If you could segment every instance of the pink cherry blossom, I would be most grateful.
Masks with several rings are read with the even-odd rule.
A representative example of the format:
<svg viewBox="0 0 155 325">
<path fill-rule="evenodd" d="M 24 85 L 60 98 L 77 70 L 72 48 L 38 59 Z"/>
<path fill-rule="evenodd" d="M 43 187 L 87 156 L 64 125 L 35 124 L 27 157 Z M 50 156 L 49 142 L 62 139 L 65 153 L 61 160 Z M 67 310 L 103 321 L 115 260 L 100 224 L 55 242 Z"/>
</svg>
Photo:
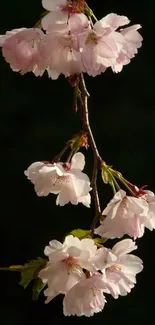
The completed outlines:
<svg viewBox="0 0 155 325">
<path fill-rule="evenodd" d="M 148 190 L 144 190 L 145 194 L 141 196 L 141 197 L 147 201 L 149 209 L 148 216 L 148 217 L 145 223 L 145 227 L 152 231 L 154 228 L 155 230 L 155 197 L 154 193 Z"/>
<path fill-rule="evenodd" d="M 31 181 L 35 185 L 35 190 L 38 196 L 47 196 L 49 193 L 58 194 L 56 204 L 62 206 L 70 202 L 75 205 L 80 202 L 84 204 L 85 206 L 90 207 L 90 196 L 89 191 L 91 190 L 90 185 L 90 181 L 87 175 L 82 172 L 85 164 L 85 159 L 83 154 L 79 152 L 75 154 L 72 158 L 70 166 L 66 168 L 63 163 L 46 164 L 42 162 L 37 162 L 30 165 L 25 174 Z"/>
<path fill-rule="evenodd" d="M 37 28 L 33 28 L 29 29 L 23 28 L 24 29 L 14 30 L 6 33 L 6 35 L 0 36 L 0 46 L 2 46 L 2 53 L 5 59 L 10 65 L 13 71 L 20 71 L 21 75 L 31 71 L 38 76 L 44 74 L 44 69 L 41 68 L 43 63 L 38 50 L 38 45 L 40 40 L 44 38 L 44 34 L 41 30 Z"/>
<path fill-rule="evenodd" d="M 95 229 L 95 233 L 103 237 L 114 238 L 119 238 L 126 234 L 127 234 L 135 239 L 143 236 L 145 223 L 148 218 L 148 212 L 149 210 L 147 202 L 142 198 L 138 198 L 127 196 L 125 191 L 121 190 L 116 193 L 116 194 L 113 198 L 109 203 L 102 213 L 106 217 L 98 228 Z"/>
<path fill-rule="evenodd" d="M 121 50 L 117 59 L 116 58 L 116 63 L 112 68 L 114 72 L 119 72 L 122 70 L 123 66 L 129 63 L 130 63 L 131 59 L 135 57 L 135 56 L 138 52 L 137 49 L 141 47 L 143 38 L 142 37 L 138 32 L 137 30 L 141 28 L 141 25 L 133 25 L 120 31 L 120 32 L 124 39 L 123 46 Z"/>
<path fill-rule="evenodd" d="M 77 74 L 81 73 L 83 69 L 80 52 L 78 52 L 77 43 L 77 39 L 76 35 L 70 35 L 67 31 L 65 35 L 59 32 L 53 32 L 49 34 L 48 34 L 41 44 L 40 49 L 41 54 L 45 62 L 47 62 L 48 67 L 50 71 L 52 70 L 57 71 L 58 75 L 62 73 L 66 77 L 71 75 L 72 74 Z"/>
<path fill-rule="evenodd" d="M 70 235 L 66 237 L 66 238 L 63 244 L 55 240 L 51 241 L 48 246 L 46 246 L 44 251 L 45 255 L 49 258 L 46 268 L 40 271 L 39 276 L 42 279 L 43 283 L 47 283 L 48 287 L 45 291 L 45 294 L 47 297 L 47 303 L 57 295 L 61 293 L 65 293 L 69 291 L 75 284 L 84 279 L 85 279 L 85 275 L 82 269 L 84 268 L 90 271 L 96 271 L 91 261 L 96 252 L 97 248 L 92 239 L 82 239 L 81 241 L 76 237 Z"/>
<path fill-rule="evenodd" d="M 83 14 L 75 14 L 68 19 L 68 24 L 66 25 L 63 24 L 59 30 L 56 26 L 52 27 L 48 34 L 40 43 L 39 48 L 40 54 L 43 59 L 45 63 L 45 67 L 48 67 L 48 72 L 49 76 L 53 78 L 53 71 L 56 71 L 58 77 L 61 73 L 65 75 L 65 77 L 69 76 L 73 74 L 80 74 L 84 69 L 81 59 L 81 54 L 79 50 L 77 34 L 90 28 L 90 26 L 87 17 Z M 52 70 L 52 75 L 50 74 Z"/>
<path fill-rule="evenodd" d="M 93 30 L 89 30 L 89 29 L 82 33 L 78 35 L 79 46 L 81 53 L 82 61 L 87 73 L 90 75 L 95 76 L 106 70 L 106 68 L 111 66 L 118 55 L 118 51 L 117 44 L 111 32 L 110 28 L 107 28 L 103 27 L 102 30 L 98 23 L 97 22 L 94 26 Z"/>
<path fill-rule="evenodd" d="M 141 259 L 136 256 L 129 254 L 129 253 L 137 248 L 134 242 L 130 239 L 125 239 L 114 245 L 112 249 L 102 248 L 98 249 L 94 257 L 94 264 L 96 268 L 101 270 L 108 284 L 113 288 L 114 296 L 116 299 L 120 295 L 125 295 L 131 291 L 134 286 L 136 282 L 136 274 L 142 271 L 143 267 Z"/>
<path fill-rule="evenodd" d="M 72 287 L 72 289 L 68 291 L 64 298 L 63 303 L 63 311 L 65 316 L 77 315 L 78 316 L 93 316 L 94 314 L 99 312 L 103 310 L 106 301 L 104 296 L 103 293 L 105 287 L 105 283 L 102 279 L 100 274 L 98 274 L 91 277 L 80 281 L 79 283 Z"/>
<path fill-rule="evenodd" d="M 97 21 L 91 31 L 88 30 L 78 35 L 79 43 L 80 50 L 82 54 L 82 61 L 87 73 L 90 75 L 95 76 L 105 71 L 107 67 L 112 67 L 113 71 L 117 72 L 121 71 L 122 67 L 130 62 L 130 59 L 134 57 L 137 52 L 137 48 L 139 48 L 142 44 L 142 38 L 137 31 L 140 27 L 140 25 L 135 25 L 124 29 L 118 30 L 118 28 L 129 23 L 130 22 L 128 18 L 124 16 L 120 16 L 112 13 L 106 16 L 99 21 Z"/>
<path fill-rule="evenodd" d="M 77 263 L 77 259 L 74 258 L 67 253 L 62 252 L 58 252 L 58 253 L 53 254 L 52 259 L 47 264 L 46 268 L 42 269 L 39 274 L 39 276 L 42 280 L 42 282 L 48 285 L 48 287 L 44 292 L 44 293 L 47 298 L 46 303 L 50 301 L 56 296 L 60 294 L 64 294 L 69 290 L 82 279 L 86 279 L 84 273 Z"/>
<path fill-rule="evenodd" d="M 73 257 L 76 258 L 78 257 L 79 264 L 84 268 L 90 271 L 94 271 L 96 270 L 93 265 L 91 260 L 94 255 L 95 255 L 97 248 L 97 247 L 92 239 L 86 238 L 80 240 L 76 237 L 71 236 L 73 235 L 68 235 L 65 239 L 64 243 L 62 245 L 59 241 L 53 240 L 49 243 L 49 246 L 46 246 L 44 252 L 45 255 L 48 256 L 49 260 L 52 260 L 54 254 L 59 252 L 63 252 L 67 253 Z"/>
</svg>

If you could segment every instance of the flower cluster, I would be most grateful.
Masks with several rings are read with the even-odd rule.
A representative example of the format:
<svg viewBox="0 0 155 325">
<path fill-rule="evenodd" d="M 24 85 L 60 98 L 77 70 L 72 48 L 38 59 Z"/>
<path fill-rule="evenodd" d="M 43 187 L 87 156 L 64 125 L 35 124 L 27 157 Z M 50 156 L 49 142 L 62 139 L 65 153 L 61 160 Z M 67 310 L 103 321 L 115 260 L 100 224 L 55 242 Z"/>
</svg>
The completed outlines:
<svg viewBox="0 0 155 325">
<path fill-rule="evenodd" d="M 91 76 L 96 76 L 105 71 L 110 66 L 114 72 L 120 72 L 124 65 L 128 64 L 133 57 L 137 54 L 137 49 L 141 47 L 142 43 L 142 38 L 138 31 L 141 25 L 135 25 L 123 28 L 122 27 L 128 25 L 130 21 L 127 17 L 118 15 L 113 13 L 109 14 L 93 24 L 91 18 L 91 14 L 84 0 L 75 1 L 59 0 L 42 0 L 43 7 L 49 12 L 42 18 L 41 24 L 41 28 L 25 28 L 13 30 L 0 37 L 0 45 L 2 48 L 2 54 L 13 70 L 24 74 L 31 71 L 37 76 L 42 76 L 45 70 L 52 79 L 57 79 L 60 74 L 64 74 L 66 77 L 84 72 Z"/>
<path fill-rule="evenodd" d="M 63 305 L 63 311 L 66 316 L 74 315 L 81 316 L 91 316 L 95 313 L 102 311 L 106 301 L 104 293 L 110 294 L 116 299 L 121 295 L 123 296 L 130 292 L 136 282 L 136 274 L 142 271 L 143 268 L 141 259 L 129 253 L 136 249 L 137 247 L 131 239 L 125 239 L 114 245 L 112 249 L 102 248 L 97 249 L 97 247 L 92 239 L 87 238 L 80 240 L 76 237 L 69 235 L 66 238 L 63 244 L 53 239 L 45 249 L 44 253 L 49 259 L 46 267 L 40 271 L 39 276 L 42 280 L 48 286 L 44 293 L 47 298 L 46 303 L 50 302 L 55 297 L 60 294 L 64 294 Z"/>
<path fill-rule="evenodd" d="M 26 177 L 34 184 L 35 190 L 38 196 L 46 196 L 51 193 L 57 195 L 56 204 L 62 206 L 70 202 L 76 206 L 79 202 L 90 208 L 91 200 L 90 193 L 92 189 L 95 205 L 95 215 L 90 231 L 84 231 L 84 236 L 74 237 L 68 234 L 63 244 L 53 239 L 45 249 L 45 254 L 48 258 L 48 262 L 37 265 L 37 273 L 33 272 L 32 279 L 27 279 L 28 284 L 37 275 L 47 287 L 45 291 L 46 303 L 50 302 L 55 297 L 60 294 L 64 294 L 63 305 L 64 315 L 90 316 L 102 310 L 106 302 L 105 294 L 110 294 L 116 299 L 129 293 L 136 283 L 136 276 L 143 268 L 141 259 L 129 253 L 137 248 L 133 239 L 124 239 L 114 245 L 112 249 L 107 248 L 102 245 L 107 239 L 120 238 L 127 234 L 135 240 L 143 236 L 145 228 L 151 230 L 155 229 L 155 198 L 154 193 L 137 187 L 125 180 L 121 174 L 114 170 L 103 161 L 98 152 L 89 123 L 87 100 L 89 95 L 84 82 L 83 72 L 94 77 L 111 68 L 113 72 L 118 72 L 134 58 L 142 44 L 142 38 L 138 31 L 141 26 L 137 25 L 126 27 L 130 22 L 127 17 L 111 13 L 101 19 L 97 20 L 92 11 L 84 0 L 42 0 L 42 5 L 47 10 L 35 28 L 28 28 L 15 29 L 0 36 L 0 45 L 2 49 L 2 54 L 13 70 L 22 73 L 32 72 L 37 76 L 42 76 L 46 70 L 49 77 L 56 80 L 61 73 L 67 77 L 74 89 L 75 111 L 78 98 L 81 106 L 81 117 L 83 124 L 83 128 L 66 146 L 52 162 L 46 162 L 38 161 L 31 164 L 25 172 Z M 97 172 L 100 167 L 103 182 L 111 185 L 115 195 L 101 214 L 97 185 Z M 85 156 L 78 150 L 82 147 L 88 148 L 89 144 L 93 152 L 94 164 L 91 182 L 89 178 L 83 171 L 85 164 Z M 69 147 L 71 151 L 65 162 L 59 161 Z M 125 191 L 120 188 L 117 179 L 127 188 L 132 195 L 128 196 Z M 93 239 L 94 233 L 104 238 L 98 237 Z M 97 228 L 97 223 L 100 219 L 100 224 Z"/>
</svg>

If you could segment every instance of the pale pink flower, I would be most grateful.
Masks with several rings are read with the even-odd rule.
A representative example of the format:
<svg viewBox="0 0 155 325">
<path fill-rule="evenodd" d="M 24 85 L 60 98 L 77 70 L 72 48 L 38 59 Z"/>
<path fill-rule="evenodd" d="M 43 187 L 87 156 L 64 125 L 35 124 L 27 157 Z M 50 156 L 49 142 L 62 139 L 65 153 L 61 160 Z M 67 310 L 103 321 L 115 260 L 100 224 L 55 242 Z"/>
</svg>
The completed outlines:
<svg viewBox="0 0 155 325">
<path fill-rule="evenodd" d="M 47 288 L 44 292 L 44 293 L 47 298 L 46 303 L 50 302 L 54 297 L 60 294 L 65 294 L 69 290 L 82 279 L 86 279 L 84 273 L 77 263 L 77 260 L 75 259 L 67 253 L 62 252 L 58 252 L 58 253 L 53 254 L 52 259 L 47 264 L 46 268 L 42 269 L 39 274 L 38 276 L 41 278 L 43 283 L 47 284 Z"/>
<path fill-rule="evenodd" d="M 70 235 L 66 237 L 66 238 L 63 244 L 55 240 L 51 241 L 48 246 L 46 246 L 44 251 L 45 255 L 49 258 L 46 268 L 40 271 L 39 276 L 42 279 L 43 283 L 47 283 L 48 287 L 45 291 L 45 295 L 48 297 L 46 302 L 48 302 L 52 299 L 57 295 L 61 293 L 66 293 L 77 283 L 85 278 L 85 273 L 84 275 L 83 268 L 84 268 L 90 271 L 96 271 L 91 261 L 92 257 L 95 255 L 97 248 L 92 239 L 82 239 L 81 241 L 76 237 Z"/>
<path fill-rule="evenodd" d="M 155 197 L 154 193 L 148 190 L 144 190 L 145 194 L 142 196 L 141 197 L 147 201 L 149 209 L 148 216 L 148 217 L 145 223 L 145 227 L 152 231 L 154 228 L 155 230 Z"/>
<path fill-rule="evenodd" d="M 72 289 L 68 291 L 64 298 L 63 303 L 63 311 L 65 316 L 77 315 L 78 316 L 93 316 L 94 313 L 97 313 L 103 310 L 106 301 L 103 292 L 105 288 L 105 284 L 100 274 L 96 274 L 89 278 L 80 281 L 79 283 L 72 287 Z"/>
<path fill-rule="evenodd" d="M 91 271 L 95 271 L 96 270 L 93 265 L 91 260 L 92 258 L 95 254 L 97 250 L 97 246 L 95 245 L 93 240 L 88 238 L 85 238 L 81 240 L 71 235 L 68 235 L 65 239 L 65 240 L 63 244 L 56 240 L 54 240 L 50 241 L 49 246 L 46 246 L 44 252 L 45 255 L 48 256 L 49 260 L 52 260 L 53 256 L 53 254 L 60 252 L 64 252 L 75 258 L 78 258 L 79 264 L 84 268 Z"/>
<path fill-rule="evenodd" d="M 101 270 L 108 284 L 113 288 L 114 296 L 116 299 L 120 295 L 125 295 L 131 291 L 134 286 L 136 282 L 136 274 L 142 271 L 143 267 L 141 259 L 136 256 L 129 254 L 129 253 L 137 248 L 134 242 L 130 239 L 125 239 L 114 245 L 112 249 L 108 249 L 104 247 L 97 250 L 96 254 L 93 258 L 94 260 L 94 264 L 96 268 Z"/>
<path fill-rule="evenodd" d="M 117 44 L 111 32 L 110 28 L 105 28 L 104 26 L 101 30 L 101 26 L 96 23 L 95 24 L 93 30 L 89 30 L 89 29 L 78 35 L 79 48 L 80 50 L 83 64 L 86 71 L 89 75 L 95 76 L 106 70 L 106 68 L 112 66 L 112 65 L 114 61 L 118 56 L 118 49 Z"/>
<path fill-rule="evenodd" d="M 118 238 L 122 237 L 123 235 L 127 234 L 135 239 L 143 236 L 145 223 L 148 218 L 148 212 L 149 210 L 147 202 L 143 198 L 139 198 L 128 196 L 126 196 L 126 192 L 120 189 L 109 203 L 102 213 L 106 218 L 102 221 L 100 226 L 95 229 L 95 233 L 103 237 L 107 237 L 112 239 L 117 237 Z"/>
<path fill-rule="evenodd" d="M 91 189 L 90 186 L 90 181 L 87 175 L 82 172 L 85 164 L 85 158 L 83 154 L 79 152 L 74 155 L 69 166 L 61 163 L 46 164 L 42 162 L 37 162 L 30 165 L 25 174 L 31 181 L 35 185 L 35 190 L 38 196 L 47 196 L 49 193 L 58 194 L 56 204 L 62 206 L 70 202 L 75 205 L 80 202 L 84 204 L 85 206 L 90 207 L 90 195 L 89 193 Z"/>
<path fill-rule="evenodd" d="M 107 67 L 112 67 L 113 71 L 117 72 L 121 70 L 124 65 L 129 63 L 131 58 L 133 58 L 137 52 L 137 48 L 139 48 L 142 44 L 142 38 L 137 31 L 140 27 L 140 25 L 135 25 L 124 29 L 118 30 L 118 28 L 127 24 L 130 22 L 128 18 L 124 16 L 120 16 L 113 13 L 106 16 L 94 24 L 93 30 L 87 30 L 83 33 L 79 33 L 78 37 L 79 43 L 79 47 L 82 54 L 82 61 L 87 73 L 90 75 L 95 76 L 105 71 Z"/>
<path fill-rule="evenodd" d="M 61 73 L 65 75 L 65 77 L 69 76 L 73 74 L 80 74 L 84 69 L 81 59 L 81 54 L 79 50 L 78 41 L 77 37 L 78 33 L 90 28 L 89 23 L 87 17 L 83 14 L 75 14 L 70 17 L 68 21 L 68 25 L 63 25 L 58 31 L 56 27 L 51 29 L 51 30 L 41 42 L 39 48 L 40 53 L 45 63 L 48 68 L 48 72 L 49 76 L 53 78 L 53 71 L 56 71 L 58 77 Z M 52 70 L 52 75 L 50 74 Z"/>
<path fill-rule="evenodd" d="M 38 76 L 44 74 L 44 70 L 42 67 L 43 64 L 42 59 L 38 50 L 38 45 L 40 41 L 44 38 L 44 33 L 38 28 L 33 28 L 29 29 L 24 28 L 20 29 L 17 29 L 6 33 L 6 35 L 0 36 L 0 46 L 2 46 L 2 53 L 5 59 L 10 65 L 13 71 L 17 71 L 23 74 L 31 71 Z"/>
<path fill-rule="evenodd" d="M 116 58 L 116 63 L 112 68 L 114 72 L 119 72 L 122 70 L 123 66 L 129 63 L 130 63 L 131 59 L 135 57 L 135 56 L 138 52 L 137 48 L 138 49 L 142 46 L 142 42 L 143 38 L 142 37 L 137 30 L 141 28 L 141 25 L 134 25 L 129 27 L 122 29 L 124 30 L 120 30 L 120 32 L 124 39 L 123 46 L 117 59 Z"/>
</svg>

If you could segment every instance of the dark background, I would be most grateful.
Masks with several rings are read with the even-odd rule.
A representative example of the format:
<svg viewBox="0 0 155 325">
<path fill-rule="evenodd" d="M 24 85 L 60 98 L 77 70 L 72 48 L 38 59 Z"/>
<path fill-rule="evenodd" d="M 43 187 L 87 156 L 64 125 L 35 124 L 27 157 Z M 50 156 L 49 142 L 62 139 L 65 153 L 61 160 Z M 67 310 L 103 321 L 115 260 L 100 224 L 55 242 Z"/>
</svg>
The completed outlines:
<svg viewBox="0 0 155 325">
<path fill-rule="evenodd" d="M 36 196 L 32 185 L 25 177 L 23 172 L 33 162 L 40 160 L 50 160 L 61 151 L 68 139 L 80 129 L 81 123 L 78 114 L 73 113 L 72 106 L 72 89 L 62 76 L 56 81 L 49 80 L 46 75 L 41 78 L 37 78 L 31 74 L 23 76 L 13 72 L 1 56 L 0 61 L 0 129 L 1 149 L 1 235 L 1 249 L 0 266 L 7 266 L 13 264 L 22 264 L 28 260 L 43 255 L 43 250 L 48 241 L 54 239 L 62 240 L 69 231 L 77 227 L 88 228 L 93 218 L 93 209 L 87 209 L 81 205 L 75 206 L 68 205 L 63 208 L 55 206 L 56 196 L 50 195 L 44 199 Z M 154 36 L 154 0 L 142 1 L 137 0 L 123 1 L 88 1 L 89 6 L 95 11 L 96 16 L 100 18 L 111 12 L 127 15 L 133 24 L 140 23 L 143 27 L 140 32 L 144 38 L 143 45 L 135 59 L 118 74 L 113 74 L 110 70 L 95 78 L 87 78 L 87 84 L 91 97 L 89 101 L 90 117 L 92 127 L 99 149 L 104 160 L 122 172 L 125 177 L 139 186 L 147 184 L 151 190 L 155 191 L 155 179 L 154 172 L 155 160 L 154 149 L 155 137 L 154 54 L 153 50 Z M 1 323 L 6 325 L 37 324 L 69 324 L 81 322 L 87 324 L 101 323 L 110 324 L 144 324 L 155 325 L 154 317 L 155 263 L 154 245 L 155 241 L 155 232 L 146 231 L 144 237 L 138 241 L 138 249 L 136 253 L 144 262 L 144 271 L 137 276 L 138 283 L 129 295 L 115 300 L 109 297 L 104 311 L 91 318 L 64 317 L 62 313 L 62 298 L 58 297 L 49 304 L 45 306 L 43 294 L 37 302 L 31 302 L 31 287 L 25 291 L 18 285 L 19 275 L 14 273 L 1 273 L 0 295 L 2 300 L 0 317 Z M 0 35 L 13 28 L 32 27 L 39 18 L 42 11 L 40 0 L 26 1 L 15 0 L 8 2 L 3 1 L 0 7 Z M 103 208 L 112 196 L 111 189 L 107 186 L 100 183 L 100 195 Z M 82 151 L 86 154 L 87 162 L 85 170 L 91 176 L 91 151 Z"/>
</svg>

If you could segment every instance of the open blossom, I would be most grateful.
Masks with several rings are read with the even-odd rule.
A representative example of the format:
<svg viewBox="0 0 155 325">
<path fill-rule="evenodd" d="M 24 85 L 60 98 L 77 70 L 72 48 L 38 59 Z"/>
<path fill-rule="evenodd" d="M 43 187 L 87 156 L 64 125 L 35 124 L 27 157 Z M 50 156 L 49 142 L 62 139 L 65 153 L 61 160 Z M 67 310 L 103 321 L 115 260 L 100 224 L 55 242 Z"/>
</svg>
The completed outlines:
<svg viewBox="0 0 155 325">
<path fill-rule="evenodd" d="M 78 316 L 93 316 L 94 314 L 99 312 L 103 310 L 106 301 L 103 292 L 105 288 L 105 284 L 103 280 L 102 279 L 100 274 L 97 274 L 87 279 L 81 280 L 79 283 L 72 287 L 73 288 L 69 291 L 68 291 L 64 298 L 63 303 L 63 311 L 65 316 L 77 315 Z"/>
<path fill-rule="evenodd" d="M 131 59 L 135 57 L 135 55 L 139 52 L 136 50 L 142 46 L 142 37 L 137 30 L 141 28 L 141 27 L 142 26 L 137 24 L 123 29 L 120 32 L 123 36 L 124 39 L 123 46 L 121 50 L 117 59 L 116 58 L 116 63 L 112 68 L 114 72 L 119 72 L 122 70 L 123 66 L 129 63 L 130 63 Z"/>
<path fill-rule="evenodd" d="M 29 28 L 31 29 L 21 28 L 23 29 L 18 29 L 8 32 L 4 35 L 0 36 L 0 46 L 2 46 L 2 53 L 5 59 L 10 65 L 13 71 L 18 71 L 22 74 L 32 71 L 36 76 L 43 74 L 44 70 L 41 65 L 43 64 L 42 59 L 38 50 L 38 45 L 40 40 L 44 38 L 44 33 L 38 28 Z"/>
<path fill-rule="evenodd" d="M 102 221 L 100 226 L 95 229 L 95 233 L 103 237 L 107 237 L 112 239 L 117 237 L 118 238 L 122 237 L 123 235 L 127 234 L 135 239 L 143 236 L 144 232 L 145 223 L 146 223 L 149 217 L 148 213 L 149 209 L 147 202 L 142 198 L 137 198 L 129 196 L 126 196 L 126 192 L 120 189 L 109 203 L 102 213 L 106 218 Z"/>
<path fill-rule="evenodd" d="M 148 215 L 148 217 L 145 223 L 145 227 L 152 231 L 154 228 L 155 230 L 155 197 L 154 193 L 148 190 L 144 190 L 145 194 L 141 196 L 141 197 L 147 201 L 149 210 Z"/>
<path fill-rule="evenodd" d="M 84 204 L 85 206 L 90 207 L 90 196 L 89 191 L 91 190 L 90 185 L 90 181 L 87 175 L 82 172 L 85 164 L 85 159 L 83 154 L 79 152 L 73 156 L 70 164 L 66 166 L 66 165 L 62 163 L 46 164 L 42 162 L 36 162 L 30 165 L 25 174 L 31 181 L 35 185 L 35 190 L 38 196 L 47 196 L 49 193 L 58 194 L 56 204 L 62 206 L 70 202 L 75 205 L 80 202 Z"/>
<path fill-rule="evenodd" d="M 45 64 L 48 68 L 49 76 L 52 77 L 50 71 L 57 71 L 57 77 L 62 73 L 67 77 L 76 74 L 80 74 L 84 69 L 81 58 L 81 54 L 79 50 L 78 39 L 77 37 L 78 33 L 90 28 L 89 22 L 86 16 L 82 14 L 75 14 L 68 19 L 68 25 L 62 25 L 62 27 L 58 29 L 56 26 L 52 28 L 50 32 L 46 35 L 42 41 L 39 46 L 39 50 Z"/>
<path fill-rule="evenodd" d="M 91 31 L 88 30 L 80 34 L 79 35 L 79 44 L 80 50 L 82 54 L 82 60 L 87 73 L 90 75 L 95 76 L 106 70 L 106 68 L 111 67 L 116 72 L 121 71 L 122 67 L 130 62 L 130 59 L 134 57 L 137 52 L 137 48 L 139 48 L 142 44 L 142 36 L 136 31 L 142 26 L 137 25 L 117 31 L 118 28 L 129 23 L 128 18 L 124 16 L 120 16 L 112 13 L 106 16 L 96 23 Z"/>
<path fill-rule="evenodd" d="M 83 267 L 91 271 L 95 270 L 91 263 L 93 262 L 88 263 L 88 262 L 92 257 L 96 253 L 97 247 L 92 239 L 86 238 L 80 240 L 76 237 L 71 236 L 73 235 L 68 235 L 65 239 L 64 243 L 63 244 L 56 240 L 54 240 L 50 241 L 49 246 L 46 246 L 44 252 L 47 257 L 48 255 L 49 260 L 53 259 L 53 254 L 60 252 L 64 252 L 70 254 L 74 257 L 78 257 L 83 264 L 81 264 Z M 88 264 L 86 265 L 87 262 Z"/>
<path fill-rule="evenodd" d="M 101 270 L 108 284 L 112 286 L 113 290 L 115 293 L 115 299 L 120 295 L 125 295 L 131 291 L 134 286 L 136 282 L 136 274 L 142 271 L 143 267 L 141 259 L 129 253 L 137 248 L 134 242 L 130 239 L 125 239 L 114 245 L 112 249 L 102 248 L 98 249 L 96 254 L 94 258 L 94 264 L 96 268 Z"/>
<path fill-rule="evenodd" d="M 75 285 L 80 281 L 85 279 L 85 275 L 82 268 L 84 268 L 90 271 L 94 271 L 95 269 L 91 261 L 92 258 L 96 252 L 97 248 L 92 239 L 82 239 L 81 241 L 77 238 L 70 235 L 66 237 L 66 238 L 63 244 L 55 240 L 50 242 L 49 246 L 45 247 L 44 253 L 48 256 L 49 260 L 47 264 L 46 268 L 40 271 L 39 276 L 45 284 L 46 282 L 48 286 L 44 293 L 47 297 L 47 303 L 57 295 L 61 293 L 65 294 L 67 292 Z"/>
</svg>

